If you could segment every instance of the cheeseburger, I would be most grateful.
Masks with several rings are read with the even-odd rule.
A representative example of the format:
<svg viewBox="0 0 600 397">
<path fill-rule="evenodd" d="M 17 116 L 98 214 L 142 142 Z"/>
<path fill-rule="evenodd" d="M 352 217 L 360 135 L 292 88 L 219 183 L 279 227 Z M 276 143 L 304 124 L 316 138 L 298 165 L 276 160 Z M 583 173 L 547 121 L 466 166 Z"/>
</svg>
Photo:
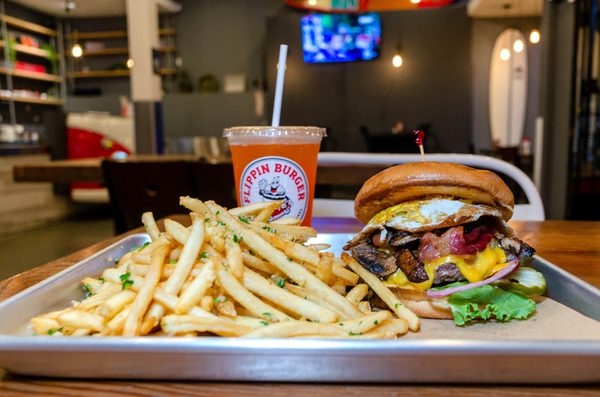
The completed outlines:
<svg viewBox="0 0 600 397">
<path fill-rule="evenodd" d="M 507 222 L 513 214 L 514 195 L 500 177 L 489 171 L 479 170 L 453 163 L 415 162 L 395 166 L 382 171 L 366 181 L 355 199 L 355 216 L 367 226 L 344 247 L 362 266 L 377 276 L 418 316 L 432 318 L 453 318 L 459 326 L 475 319 L 507 321 L 512 318 L 525 319 L 535 311 L 535 303 L 526 296 L 542 294 L 546 286 L 543 276 L 533 269 L 524 267 L 531 259 L 536 250 L 514 236 Z"/>
</svg>

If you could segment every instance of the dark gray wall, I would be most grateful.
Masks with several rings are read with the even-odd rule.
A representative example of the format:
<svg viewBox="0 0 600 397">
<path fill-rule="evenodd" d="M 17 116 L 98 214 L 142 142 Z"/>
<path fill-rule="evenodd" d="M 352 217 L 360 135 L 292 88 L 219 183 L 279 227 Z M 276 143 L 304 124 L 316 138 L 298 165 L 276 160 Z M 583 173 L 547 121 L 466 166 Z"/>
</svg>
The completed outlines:
<svg viewBox="0 0 600 397">
<path fill-rule="evenodd" d="M 382 48 L 380 58 L 366 62 L 323 64 L 305 64 L 302 59 L 300 20 L 303 14 L 289 11 L 267 19 L 267 61 L 267 75 L 270 99 L 276 72 L 275 68 L 279 43 L 286 43 L 290 45 L 282 114 L 282 124 L 316 125 L 330 127 L 332 131 L 329 139 L 334 141 L 337 150 L 352 151 L 365 150 L 365 144 L 358 128 L 362 125 L 375 132 L 389 131 L 396 121 L 402 120 L 408 130 L 422 123 L 431 123 L 439 144 L 437 150 L 453 152 L 466 152 L 470 141 L 471 108 L 470 51 L 470 21 L 463 6 L 436 10 L 382 13 Z M 399 69 L 393 67 L 391 61 L 396 49 L 400 43 L 405 64 Z"/>
<path fill-rule="evenodd" d="M 202 74 L 214 74 L 222 82 L 223 75 L 229 73 L 246 73 L 249 82 L 264 76 L 263 67 L 264 63 L 266 26 L 265 19 L 280 10 L 283 6 L 282 2 L 278 0 L 224 0 L 216 1 L 180 0 L 183 10 L 174 20 L 174 26 L 177 32 L 177 44 L 178 52 L 183 61 L 183 68 L 189 72 L 195 83 Z"/>
<path fill-rule="evenodd" d="M 213 93 L 170 94 L 163 97 L 163 111 L 165 134 L 169 137 L 200 136 L 220 136 L 224 128 L 239 125 L 259 125 L 264 123 L 254 115 L 254 98 L 251 92 L 233 94 L 225 93 Z"/>
<path fill-rule="evenodd" d="M 532 44 L 528 42 L 529 32 L 534 28 L 540 30 L 541 18 L 520 18 L 518 19 L 472 19 L 472 31 L 471 63 L 472 67 L 472 136 L 476 151 L 483 149 L 489 151 L 492 147 L 489 114 L 489 75 L 492 51 L 496 39 L 503 30 L 510 27 L 518 29 L 525 36 L 528 55 L 528 75 L 527 108 L 523 136 L 527 136 L 534 140 L 535 117 L 540 116 L 540 84 L 542 55 L 542 43 Z"/>
<path fill-rule="evenodd" d="M 573 89 L 572 80 L 573 72 L 573 48 L 575 29 L 574 23 L 575 8 L 573 4 L 563 2 L 561 3 L 548 3 L 544 10 L 542 32 L 547 32 L 547 37 L 541 36 L 544 40 L 542 87 L 542 105 L 544 120 L 544 131 L 542 188 L 541 192 L 546 211 L 546 217 L 550 219 L 564 219 L 566 212 L 567 194 L 569 174 L 569 148 L 572 129 Z"/>
</svg>

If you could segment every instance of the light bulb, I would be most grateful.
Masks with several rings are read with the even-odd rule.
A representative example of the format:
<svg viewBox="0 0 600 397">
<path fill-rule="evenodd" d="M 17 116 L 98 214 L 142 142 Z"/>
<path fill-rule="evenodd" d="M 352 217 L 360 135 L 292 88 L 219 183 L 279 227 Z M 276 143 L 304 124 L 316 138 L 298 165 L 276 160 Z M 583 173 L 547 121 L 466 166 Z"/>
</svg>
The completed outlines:
<svg viewBox="0 0 600 397">
<path fill-rule="evenodd" d="M 317 1 L 315 0 L 308 0 L 308 5 L 311 6 L 315 6 L 317 3 Z"/>
<path fill-rule="evenodd" d="M 398 68 L 403 64 L 403 60 L 400 54 L 395 54 L 392 60 L 392 63 L 394 67 Z"/>
<path fill-rule="evenodd" d="M 521 53 L 522 52 L 524 48 L 524 44 L 522 40 L 518 39 L 514 42 L 513 46 L 513 50 L 517 53 Z"/>
<path fill-rule="evenodd" d="M 537 29 L 533 29 L 530 33 L 529 39 L 531 43 L 536 44 L 540 42 L 540 33 Z"/>
<path fill-rule="evenodd" d="M 76 58 L 78 58 L 82 56 L 83 52 L 82 47 L 81 48 L 80 44 L 74 44 L 71 50 L 72 56 Z"/>
<path fill-rule="evenodd" d="M 134 64 L 134 63 L 133 59 L 129 58 L 126 63 L 127 68 L 129 69 L 133 68 Z"/>
<path fill-rule="evenodd" d="M 418 4 L 422 1 L 420 0 L 411 0 L 409 1 L 413 4 Z"/>
<path fill-rule="evenodd" d="M 500 52 L 500 59 L 504 61 L 507 61 L 509 58 L 510 60 L 510 52 L 507 48 L 503 48 Z"/>
</svg>

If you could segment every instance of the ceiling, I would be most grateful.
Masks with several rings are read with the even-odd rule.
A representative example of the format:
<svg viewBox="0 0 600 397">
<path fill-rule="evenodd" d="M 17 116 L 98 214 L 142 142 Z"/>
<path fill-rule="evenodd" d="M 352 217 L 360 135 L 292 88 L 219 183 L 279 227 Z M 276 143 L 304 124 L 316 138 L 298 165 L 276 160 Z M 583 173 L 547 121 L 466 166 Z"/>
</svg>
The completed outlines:
<svg viewBox="0 0 600 397">
<path fill-rule="evenodd" d="M 123 16 L 126 12 L 125 0 L 70 0 L 76 4 L 75 10 L 67 11 L 66 6 L 67 0 L 13 0 L 13 2 L 28 8 L 36 10 L 43 13 L 60 17 L 82 18 L 89 17 Z M 181 10 L 181 5 L 175 1 L 169 0 L 156 0 L 159 6 L 160 12 L 177 12 Z"/>
<path fill-rule="evenodd" d="M 477 18 L 496 18 L 519 17 L 526 17 L 541 16 L 543 7 L 543 0 L 469 0 L 467 7 L 467 12 L 470 17 Z"/>
<path fill-rule="evenodd" d="M 349 13 L 364 12 L 401 11 L 443 7 L 466 2 L 466 0 L 349 0 L 345 1 L 335 0 L 283 0 L 287 5 L 301 9 L 322 12 Z"/>
<path fill-rule="evenodd" d="M 65 5 L 67 0 L 12 0 L 16 3 L 43 13 L 61 17 L 83 18 L 90 17 L 123 16 L 126 11 L 125 0 L 71 0 L 77 5 L 73 11 L 67 11 Z M 544 0 L 468 0 L 467 11 L 469 16 L 475 18 L 495 18 L 541 16 Z M 462 2 L 462 0 L 423 0 L 420 4 L 416 5 L 407 0 L 402 0 L 394 4 L 401 5 L 406 9 L 412 8 L 441 6 Z M 156 0 L 162 12 L 178 12 L 182 9 L 180 4 L 172 0 Z M 370 0 L 370 3 L 363 1 L 356 4 L 370 4 L 376 8 L 386 9 L 384 6 L 388 0 Z M 284 0 L 287 4 L 297 6 L 302 3 L 304 7 L 310 2 L 306 0 Z M 317 4 L 326 3 L 332 0 L 313 0 Z"/>
</svg>

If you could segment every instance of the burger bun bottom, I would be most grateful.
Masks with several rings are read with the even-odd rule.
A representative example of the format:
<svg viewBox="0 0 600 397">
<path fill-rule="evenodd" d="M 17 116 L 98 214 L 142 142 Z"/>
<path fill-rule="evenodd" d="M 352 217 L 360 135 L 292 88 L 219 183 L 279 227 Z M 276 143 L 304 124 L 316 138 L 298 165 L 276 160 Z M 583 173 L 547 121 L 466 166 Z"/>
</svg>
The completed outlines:
<svg viewBox="0 0 600 397">
<path fill-rule="evenodd" d="M 442 319 L 452 319 L 453 317 L 450 307 L 446 302 L 442 301 L 422 301 L 402 300 L 403 304 L 419 317 L 421 318 Z"/>
<path fill-rule="evenodd" d="M 419 317 L 423 318 L 440 319 L 452 319 L 453 317 L 451 310 L 446 298 L 432 300 L 424 293 L 417 290 L 394 287 L 390 287 L 390 290 L 400 299 L 402 303 Z M 374 305 L 381 307 L 385 307 L 384 303 L 376 300 Z"/>
</svg>

